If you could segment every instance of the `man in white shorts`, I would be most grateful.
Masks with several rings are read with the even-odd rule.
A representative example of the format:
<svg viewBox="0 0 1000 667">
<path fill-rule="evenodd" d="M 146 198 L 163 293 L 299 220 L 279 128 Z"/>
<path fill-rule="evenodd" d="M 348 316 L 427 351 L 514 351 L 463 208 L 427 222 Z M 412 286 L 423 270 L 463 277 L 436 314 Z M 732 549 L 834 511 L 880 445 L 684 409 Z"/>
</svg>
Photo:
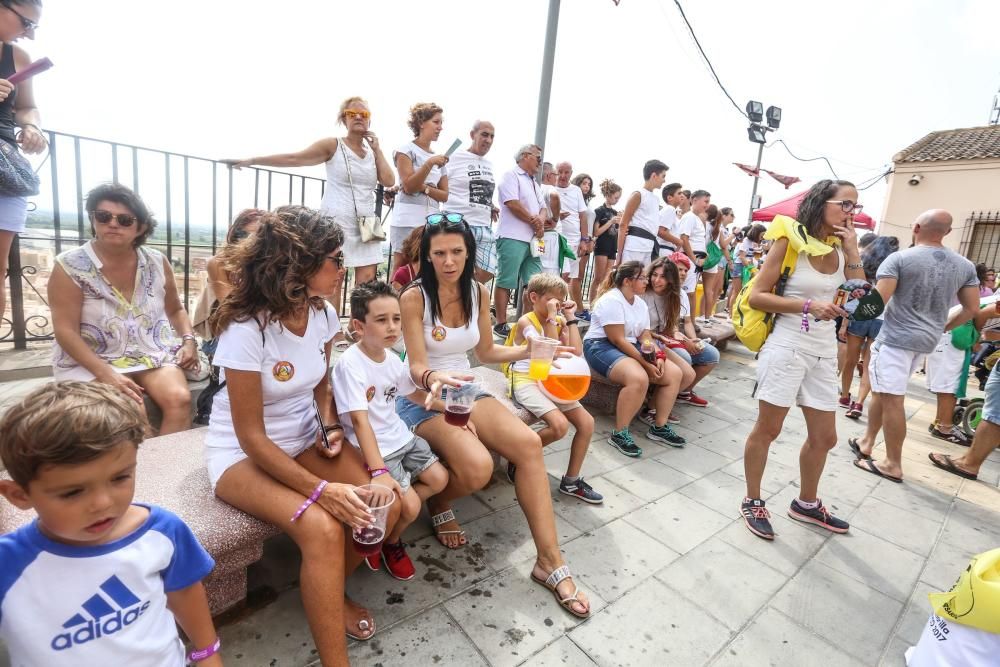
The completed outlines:
<svg viewBox="0 0 1000 667">
<path fill-rule="evenodd" d="M 848 440 L 848 444 L 858 457 L 854 466 L 897 483 L 902 481 L 901 453 L 906 434 L 904 401 L 910 376 L 921 364 L 925 356 L 936 348 L 943 331 L 948 331 L 969 320 L 977 313 L 979 300 L 978 281 L 973 264 L 942 244 L 942 239 L 951 231 L 952 217 L 947 211 L 936 209 L 921 214 L 912 225 L 915 246 L 888 256 L 878 269 L 876 288 L 886 303 L 884 323 L 871 349 L 869 375 L 873 397 L 866 432 L 862 438 Z M 870 457 L 878 435 L 884 425 L 885 458 L 875 461 Z M 957 298 L 962 307 L 952 318 L 948 317 L 949 307 Z"/>
<path fill-rule="evenodd" d="M 573 167 L 567 160 L 557 164 L 556 169 L 557 179 L 555 189 L 560 201 L 562 233 L 577 259 L 572 260 L 567 258 L 561 268 L 561 272 L 569 287 L 570 299 L 579 304 L 583 303 L 582 294 L 582 275 L 580 271 L 581 261 L 585 267 L 590 253 L 593 249 L 593 241 L 587 228 L 588 216 L 587 206 L 581 188 L 570 182 L 573 172 Z"/>
<path fill-rule="evenodd" d="M 448 199 L 442 208 L 447 211 L 461 213 L 470 227 L 476 242 L 476 279 L 483 284 L 490 281 L 497 272 L 497 255 L 492 225 L 495 218 L 493 200 L 493 194 L 496 186 L 492 163 L 485 158 L 493 143 L 495 134 L 494 126 L 488 121 L 477 120 L 470 133 L 472 144 L 467 150 L 457 150 L 449 159 Z"/>
<path fill-rule="evenodd" d="M 668 167 L 664 162 L 655 159 L 647 161 L 643 169 L 644 184 L 643 188 L 631 194 L 625 206 L 618 234 L 618 250 L 615 268 L 628 261 L 638 261 L 647 266 L 659 253 L 659 246 L 657 240 L 659 229 L 659 206 L 657 193 L 664 184 Z"/>
<path fill-rule="evenodd" d="M 678 224 L 679 236 L 682 243 L 682 249 L 692 262 L 693 266 L 685 282 L 683 289 L 687 293 L 692 304 L 697 305 L 696 296 L 696 290 L 702 265 L 707 255 L 707 235 L 705 219 L 705 214 L 710 202 L 711 194 L 704 190 L 695 190 L 690 197 L 690 210 L 683 215 Z M 717 271 L 719 267 L 712 267 Z"/>
</svg>

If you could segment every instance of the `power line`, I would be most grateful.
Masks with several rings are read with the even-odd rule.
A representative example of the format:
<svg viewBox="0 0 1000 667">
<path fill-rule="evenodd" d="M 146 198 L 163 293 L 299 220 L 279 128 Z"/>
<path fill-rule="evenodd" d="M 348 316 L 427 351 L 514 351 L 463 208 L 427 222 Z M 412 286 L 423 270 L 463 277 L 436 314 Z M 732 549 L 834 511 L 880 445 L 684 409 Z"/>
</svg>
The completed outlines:
<svg viewBox="0 0 1000 667">
<path fill-rule="evenodd" d="M 892 173 L 893 170 L 891 168 L 876 177 L 867 184 L 865 185 L 859 186 L 856 188 L 859 192 L 870 188 L 877 184 L 881 179 L 888 175 Z"/>
<path fill-rule="evenodd" d="M 673 0 L 678 9 L 682 18 L 686 25 L 690 34 L 716 82 L 719 87 L 725 95 L 741 115 L 748 118 L 746 113 L 736 102 L 722 83 L 712 64 L 694 32 L 693 28 L 687 18 L 679 0 Z"/>
<path fill-rule="evenodd" d="M 835 179 L 840 180 L 830 161 L 824 156 L 821 155 L 813 158 L 801 158 L 793 153 L 784 140 L 780 139 L 777 139 L 771 143 L 770 146 L 779 143 L 783 146 L 790 156 L 799 161 L 807 162 L 823 160 L 833 175 Z"/>
</svg>

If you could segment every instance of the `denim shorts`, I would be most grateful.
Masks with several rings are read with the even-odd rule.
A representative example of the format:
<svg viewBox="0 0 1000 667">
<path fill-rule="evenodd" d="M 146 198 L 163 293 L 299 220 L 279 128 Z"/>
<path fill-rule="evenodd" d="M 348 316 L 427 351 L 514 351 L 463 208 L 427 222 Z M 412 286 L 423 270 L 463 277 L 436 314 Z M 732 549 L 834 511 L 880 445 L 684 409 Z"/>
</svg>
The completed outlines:
<svg viewBox="0 0 1000 667">
<path fill-rule="evenodd" d="M 606 338 L 597 338 L 584 341 L 584 355 L 586 360 L 592 369 L 605 377 L 609 377 L 609 373 L 616 363 L 622 359 L 627 357 L 619 348 Z"/>
<path fill-rule="evenodd" d="M 443 413 L 433 410 L 427 410 L 422 403 L 420 404 L 414 403 L 405 397 L 401 396 L 396 398 L 396 410 L 397 414 L 404 422 L 411 432 L 415 432 L 416 428 L 426 421 Z M 492 394 L 485 392 L 480 392 L 475 398 L 476 401 L 488 397 L 492 397 Z"/>
<path fill-rule="evenodd" d="M 1000 363 L 995 365 L 990 374 L 985 387 L 985 400 L 983 408 L 982 418 L 996 425 L 1000 425 Z"/>
<path fill-rule="evenodd" d="M 874 319 L 863 321 L 850 320 L 848 326 L 848 333 L 857 337 L 874 340 L 880 332 L 883 320 L 879 319 Z"/>
<path fill-rule="evenodd" d="M 439 460 L 430 448 L 426 440 L 418 436 L 414 435 L 410 442 L 399 449 L 384 457 L 384 463 L 390 474 L 400 485 L 404 492 L 410 488 L 413 480 L 417 479 L 428 468 Z"/>
<path fill-rule="evenodd" d="M 720 359 L 720 353 L 713 345 L 708 342 L 703 340 L 704 347 L 702 351 L 692 356 L 685 348 L 672 348 L 673 352 L 683 359 L 690 365 L 694 366 L 718 364 Z"/>
</svg>

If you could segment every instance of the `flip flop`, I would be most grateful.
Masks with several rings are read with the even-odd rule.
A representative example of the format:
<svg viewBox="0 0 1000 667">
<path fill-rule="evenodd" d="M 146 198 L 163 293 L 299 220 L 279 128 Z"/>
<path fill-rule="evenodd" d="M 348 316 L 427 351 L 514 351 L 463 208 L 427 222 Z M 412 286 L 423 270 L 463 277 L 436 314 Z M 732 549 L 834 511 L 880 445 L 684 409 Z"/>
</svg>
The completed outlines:
<svg viewBox="0 0 1000 667">
<path fill-rule="evenodd" d="M 951 457 L 946 454 L 938 454 L 933 452 L 928 454 L 928 458 L 935 467 L 969 480 L 977 480 L 978 476 L 961 469 L 957 467 Z M 939 456 L 941 460 L 935 459 L 935 455 Z"/>
<path fill-rule="evenodd" d="M 903 478 L 892 476 L 885 473 L 878 468 L 873 460 L 869 459 L 860 459 L 855 461 L 853 465 L 857 468 L 896 483 L 903 483 Z"/>
<path fill-rule="evenodd" d="M 872 458 L 870 455 L 864 454 L 861 450 L 857 440 L 857 438 L 849 438 L 847 442 L 850 448 L 855 455 L 857 460 L 871 460 Z"/>
</svg>

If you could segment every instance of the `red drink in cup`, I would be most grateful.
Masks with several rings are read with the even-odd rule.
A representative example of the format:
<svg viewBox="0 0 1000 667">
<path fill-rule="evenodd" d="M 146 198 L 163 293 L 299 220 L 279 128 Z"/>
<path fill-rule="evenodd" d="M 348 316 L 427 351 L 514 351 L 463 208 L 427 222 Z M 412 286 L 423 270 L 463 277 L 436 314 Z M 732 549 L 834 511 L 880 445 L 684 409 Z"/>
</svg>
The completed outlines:
<svg viewBox="0 0 1000 667">
<path fill-rule="evenodd" d="M 371 523 L 360 528 L 352 527 L 352 541 L 354 550 L 359 554 L 366 557 L 379 553 L 385 536 L 388 510 L 395 500 L 395 494 L 385 486 L 374 484 L 357 486 L 358 494 L 367 505 L 373 518 Z"/>
<path fill-rule="evenodd" d="M 465 427 L 469 420 L 471 413 L 471 407 L 455 405 L 447 406 L 444 414 L 446 423 L 454 426 Z"/>
<path fill-rule="evenodd" d="M 465 383 L 458 387 L 448 386 L 445 390 L 445 420 L 448 424 L 459 427 L 465 427 L 469 420 L 475 399 L 480 391 L 478 385 L 471 383 Z"/>
</svg>

